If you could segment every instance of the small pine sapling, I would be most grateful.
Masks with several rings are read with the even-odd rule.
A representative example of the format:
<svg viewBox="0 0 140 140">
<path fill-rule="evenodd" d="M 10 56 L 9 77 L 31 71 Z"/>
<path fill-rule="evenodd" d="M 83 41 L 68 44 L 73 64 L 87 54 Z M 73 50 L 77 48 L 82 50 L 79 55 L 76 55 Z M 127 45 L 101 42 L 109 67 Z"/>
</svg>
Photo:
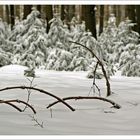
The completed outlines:
<svg viewBox="0 0 140 140">
<path fill-rule="evenodd" d="M 140 54 L 139 35 L 138 33 L 132 30 L 132 27 L 136 24 L 127 19 L 126 21 L 120 23 L 119 27 L 119 31 L 117 36 L 120 41 L 122 45 L 120 50 L 117 51 L 120 53 L 119 66 L 120 69 L 122 73 L 122 75 L 129 76 L 140 76 L 140 56 L 139 58 Z"/>
</svg>

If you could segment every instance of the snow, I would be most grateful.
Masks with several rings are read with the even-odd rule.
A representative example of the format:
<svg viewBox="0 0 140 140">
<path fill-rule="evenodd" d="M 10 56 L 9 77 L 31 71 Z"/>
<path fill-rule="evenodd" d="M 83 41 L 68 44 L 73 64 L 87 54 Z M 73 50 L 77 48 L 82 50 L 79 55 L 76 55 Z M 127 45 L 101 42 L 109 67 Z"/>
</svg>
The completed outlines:
<svg viewBox="0 0 140 140">
<path fill-rule="evenodd" d="M 24 74 L 24 70 L 28 69 L 29 68 L 25 66 L 15 65 L 7 65 L 0 68 L 0 73 L 1 75 L 6 74 L 18 74 L 23 75 Z"/>
<path fill-rule="evenodd" d="M 78 101 L 72 100 L 66 101 L 77 110 L 73 112 L 67 108 L 67 107 L 60 103 L 52 107 L 52 116 L 50 109 L 46 109 L 46 106 L 56 100 L 49 96 L 33 91 L 30 98 L 30 104 L 36 109 L 37 113 L 34 117 L 41 123 L 43 122 L 43 128 L 34 125 L 36 124 L 29 115 L 34 115 L 29 108 L 24 112 L 21 113 L 9 106 L 4 104 L 0 104 L 0 135 L 65 135 L 138 135 L 140 132 L 140 120 L 139 122 L 140 114 L 140 85 L 140 78 L 137 78 L 120 76 L 118 71 L 118 74 L 112 77 L 111 77 L 110 81 L 112 90 L 114 93 L 108 98 L 114 101 L 123 107 L 120 109 L 113 109 L 110 104 L 102 101 L 94 100 L 80 100 Z M 56 95 L 60 97 L 75 96 L 87 96 L 91 87 L 92 83 L 92 79 L 86 79 L 87 72 L 69 72 L 61 71 L 61 72 L 41 70 L 36 70 L 36 74 L 37 76 L 34 80 L 33 85 L 36 85 L 36 87 L 41 88 Z M 5 66 L 0 68 L 0 88 L 5 88 L 3 87 L 10 86 L 29 85 L 29 80 L 23 75 L 23 71 L 27 68 L 23 66 L 13 65 L 9 66 Z M 4 91 L 0 93 L 1 99 L 16 99 L 27 100 L 27 91 L 18 89 L 19 90 L 14 90 Z M 103 94 L 102 96 L 105 96 L 106 88 L 104 79 L 100 80 L 96 80 Z M 24 108 L 23 104 L 17 104 L 19 107 Z M 89 95 L 92 96 L 93 92 Z"/>
</svg>

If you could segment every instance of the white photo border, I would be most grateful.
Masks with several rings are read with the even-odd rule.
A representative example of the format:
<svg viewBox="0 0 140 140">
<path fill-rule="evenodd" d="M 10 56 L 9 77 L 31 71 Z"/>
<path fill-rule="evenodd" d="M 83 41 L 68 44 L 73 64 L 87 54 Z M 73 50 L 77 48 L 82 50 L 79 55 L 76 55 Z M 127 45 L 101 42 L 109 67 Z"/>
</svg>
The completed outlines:
<svg viewBox="0 0 140 140">
<path fill-rule="evenodd" d="M 47 140 L 45 139 L 50 140 L 140 140 L 140 135 L 0 135 L 0 139 L 3 140 Z M 0 0 L 0 5 L 26 5 L 30 4 L 35 5 L 50 5 L 48 4 L 57 5 L 88 5 L 92 4 L 97 5 L 140 5 L 140 0 L 104 0 Z"/>
</svg>

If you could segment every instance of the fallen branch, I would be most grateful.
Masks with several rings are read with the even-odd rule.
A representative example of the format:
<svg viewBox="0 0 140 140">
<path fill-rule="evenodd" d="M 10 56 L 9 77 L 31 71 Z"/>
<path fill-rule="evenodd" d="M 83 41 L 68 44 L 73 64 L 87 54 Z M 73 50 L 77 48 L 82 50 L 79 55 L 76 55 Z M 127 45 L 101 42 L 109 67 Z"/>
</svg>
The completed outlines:
<svg viewBox="0 0 140 140">
<path fill-rule="evenodd" d="M 13 104 L 9 102 L 3 102 L 3 100 L 0 100 L 0 102 L 2 102 L 6 104 L 11 106 L 20 112 L 22 112 L 22 110 L 20 108 Z"/>
<path fill-rule="evenodd" d="M 42 93 L 50 96 L 55 98 L 60 102 L 61 102 L 65 105 L 70 109 L 73 111 L 75 111 L 75 109 L 64 101 L 60 98 L 59 97 L 52 94 L 44 90 L 38 88 L 25 86 L 17 86 L 13 87 L 8 87 L 1 89 L 0 90 L 0 91 L 4 91 L 14 89 L 30 89 L 41 92 Z"/>
<path fill-rule="evenodd" d="M 97 60 L 99 65 L 101 66 L 104 77 L 105 77 L 107 89 L 107 96 L 110 96 L 111 94 L 111 89 L 109 81 L 107 75 L 106 71 L 102 62 L 91 49 L 80 43 L 75 42 L 71 41 L 69 42 L 74 43 L 81 46 L 87 50 L 91 53 L 92 57 L 95 57 Z"/>
<path fill-rule="evenodd" d="M 77 100 L 82 99 L 96 99 L 107 102 L 113 105 L 114 108 L 119 109 L 121 108 L 121 106 L 113 101 L 102 97 L 96 97 L 82 96 L 75 96 L 73 97 L 68 97 L 61 99 L 65 101 L 65 100 L 69 100 L 73 99 Z M 50 105 L 46 107 L 49 108 L 58 103 L 60 102 L 58 101 L 56 101 L 50 104 L 48 104 Z"/>
<path fill-rule="evenodd" d="M 36 112 L 34 108 L 29 104 L 21 100 L 15 99 L 17 100 L 7 100 L 3 101 L 5 100 L 0 100 L 0 103 L 9 103 L 13 102 L 22 103 L 29 107 L 34 113 L 35 115 L 36 113 Z M 22 112 L 22 111 L 21 110 L 21 112 Z"/>
</svg>

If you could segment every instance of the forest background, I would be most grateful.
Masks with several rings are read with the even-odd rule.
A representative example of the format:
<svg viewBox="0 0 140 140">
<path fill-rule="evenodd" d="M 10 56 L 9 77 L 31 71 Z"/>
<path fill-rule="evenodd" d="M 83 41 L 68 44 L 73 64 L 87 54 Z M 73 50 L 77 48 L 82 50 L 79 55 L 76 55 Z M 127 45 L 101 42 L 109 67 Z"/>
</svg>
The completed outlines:
<svg viewBox="0 0 140 140">
<path fill-rule="evenodd" d="M 96 60 L 91 55 L 91 54 L 77 44 L 72 43 L 72 41 L 82 44 L 86 46 L 96 53 L 105 66 L 108 76 L 113 75 L 116 70 L 122 70 L 122 75 L 131 76 L 140 76 L 140 49 L 139 44 L 140 22 L 140 18 L 139 14 L 140 10 L 140 5 L 0 5 L 0 17 L 1 15 L 0 25 L 1 52 L 1 61 L 0 66 L 11 64 L 18 64 L 22 65 L 27 66 L 32 69 L 37 68 L 56 70 L 77 71 L 81 70 L 87 71 L 89 69 L 90 73 L 88 77 L 92 77 L 93 72 L 96 66 Z M 99 74 L 97 74 L 97 78 L 103 77 Z M 98 68 L 99 73 L 101 68 Z"/>
</svg>

